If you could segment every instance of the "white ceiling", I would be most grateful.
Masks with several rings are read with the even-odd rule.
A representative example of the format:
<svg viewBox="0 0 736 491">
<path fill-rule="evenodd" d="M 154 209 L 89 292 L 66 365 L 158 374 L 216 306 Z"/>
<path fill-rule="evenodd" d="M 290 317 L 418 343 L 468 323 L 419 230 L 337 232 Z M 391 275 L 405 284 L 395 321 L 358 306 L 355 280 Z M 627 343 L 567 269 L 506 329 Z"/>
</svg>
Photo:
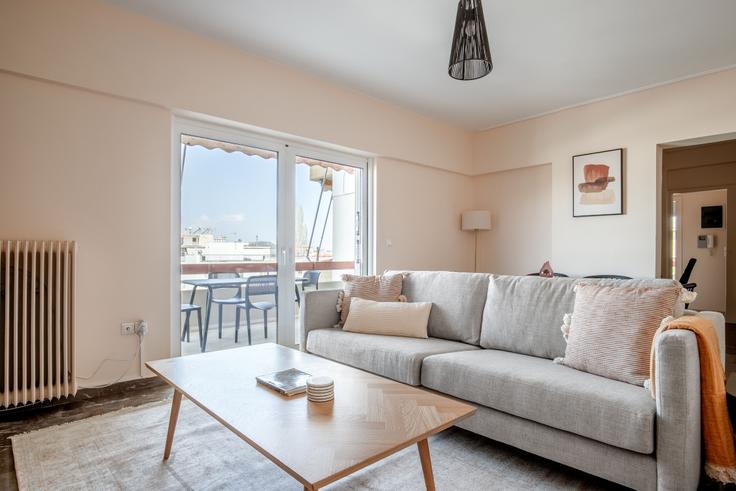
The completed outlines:
<svg viewBox="0 0 736 491">
<path fill-rule="evenodd" d="M 385 100 L 467 128 L 482 129 L 534 116 L 561 108 L 726 67 L 736 65 L 736 0 L 485 0 L 484 7 L 494 65 L 491 75 L 475 81 L 455 81 L 446 74 L 457 1 L 449 0 L 105 0 L 111 3 L 210 37 L 214 37 L 270 59 L 293 66 Z"/>
</svg>

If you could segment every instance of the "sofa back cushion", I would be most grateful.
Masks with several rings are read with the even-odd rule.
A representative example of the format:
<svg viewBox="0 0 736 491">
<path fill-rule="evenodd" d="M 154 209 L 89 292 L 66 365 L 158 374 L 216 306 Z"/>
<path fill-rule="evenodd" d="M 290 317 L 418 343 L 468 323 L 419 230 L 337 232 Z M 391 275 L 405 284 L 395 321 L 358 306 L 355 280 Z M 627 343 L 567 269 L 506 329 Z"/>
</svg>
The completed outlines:
<svg viewBox="0 0 736 491">
<path fill-rule="evenodd" d="M 428 327 L 428 336 L 478 345 L 480 340 L 481 322 L 484 304 L 486 300 L 489 274 L 475 273 L 416 271 L 418 272 L 407 272 L 404 277 L 402 294 L 406 297 L 408 302 L 432 302 L 432 307 L 429 318 Z"/>
<path fill-rule="evenodd" d="M 561 330 L 564 314 L 573 312 L 575 297 L 574 287 L 578 282 L 635 287 L 651 287 L 658 288 L 679 285 L 675 280 L 656 279 L 614 280 L 610 279 L 548 278 L 532 276 L 516 276 L 490 275 L 487 298 L 483 316 L 480 343 L 483 348 L 498 349 L 551 359 L 564 356 L 566 345 Z"/>
<path fill-rule="evenodd" d="M 577 287 L 572 319 L 564 358 L 556 358 L 555 362 L 589 373 L 641 386 L 650 375 L 650 360 L 653 338 L 663 319 L 671 317 L 681 292 L 681 287 L 673 286 L 666 288 L 636 288 L 580 283 Z"/>
</svg>

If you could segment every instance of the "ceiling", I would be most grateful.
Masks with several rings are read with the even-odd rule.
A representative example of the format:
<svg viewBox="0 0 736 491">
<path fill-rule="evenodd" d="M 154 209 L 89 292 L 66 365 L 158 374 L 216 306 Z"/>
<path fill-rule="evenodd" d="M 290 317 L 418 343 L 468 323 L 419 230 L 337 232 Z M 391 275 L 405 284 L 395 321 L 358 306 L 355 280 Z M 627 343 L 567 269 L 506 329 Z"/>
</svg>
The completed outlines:
<svg viewBox="0 0 736 491">
<path fill-rule="evenodd" d="M 457 1 L 451 0 L 178 0 L 106 0 L 107 2 L 198 33 L 221 40 L 267 58 L 281 62 L 407 108 L 470 129 L 484 129 L 609 96 L 736 65 L 736 0 L 485 0 L 484 7 L 494 65 L 491 75 L 475 81 L 455 81 L 446 74 Z"/>
</svg>

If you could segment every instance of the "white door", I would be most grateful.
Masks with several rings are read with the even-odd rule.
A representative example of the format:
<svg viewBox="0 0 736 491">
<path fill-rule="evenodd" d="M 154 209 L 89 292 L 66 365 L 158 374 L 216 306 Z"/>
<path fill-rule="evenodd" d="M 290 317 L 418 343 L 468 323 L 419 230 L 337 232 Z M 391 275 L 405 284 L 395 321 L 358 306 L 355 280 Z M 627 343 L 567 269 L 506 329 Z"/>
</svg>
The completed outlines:
<svg viewBox="0 0 736 491">
<path fill-rule="evenodd" d="M 341 273 L 366 273 L 369 232 L 367 216 L 368 161 L 364 158 L 264 137 L 227 127 L 180 119 L 175 122 L 173 147 L 178 158 L 174 173 L 179 186 L 172 186 L 180 214 L 172 228 L 173 242 L 180 259 L 172 282 L 178 322 L 172 329 L 172 348 L 186 355 L 268 342 L 295 347 L 299 339 L 297 324 L 304 291 L 339 287 Z"/>
</svg>

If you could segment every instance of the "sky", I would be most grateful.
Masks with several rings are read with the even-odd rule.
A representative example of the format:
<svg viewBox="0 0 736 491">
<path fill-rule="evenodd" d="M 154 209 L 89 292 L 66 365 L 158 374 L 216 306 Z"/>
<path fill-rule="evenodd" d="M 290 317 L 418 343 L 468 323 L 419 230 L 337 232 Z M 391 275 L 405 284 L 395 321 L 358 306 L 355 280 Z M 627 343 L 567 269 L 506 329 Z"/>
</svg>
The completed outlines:
<svg viewBox="0 0 736 491">
<path fill-rule="evenodd" d="M 228 153 L 218 149 L 209 150 L 199 146 L 188 146 L 181 188 L 181 229 L 192 227 L 211 227 L 215 235 L 226 235 L 229 241 L 239 239 L 249 242 L 257 240 L 276 242 L 277 218 L 277 159 L 266 159 L 256 156 L 248 156 L 239 152 Z M 320 192 L 320 183 L 309 181 L 308 165 L 298 164 L 296 179 L 296 204 L 302 208 L 308 241 Z M 327 207 L 327 201 L 323 199 L 314 242 L 318 242 Z M 328 224 L 322 249 L 329 250 L 332 246 L 331 228 Z"/>
</svg>

